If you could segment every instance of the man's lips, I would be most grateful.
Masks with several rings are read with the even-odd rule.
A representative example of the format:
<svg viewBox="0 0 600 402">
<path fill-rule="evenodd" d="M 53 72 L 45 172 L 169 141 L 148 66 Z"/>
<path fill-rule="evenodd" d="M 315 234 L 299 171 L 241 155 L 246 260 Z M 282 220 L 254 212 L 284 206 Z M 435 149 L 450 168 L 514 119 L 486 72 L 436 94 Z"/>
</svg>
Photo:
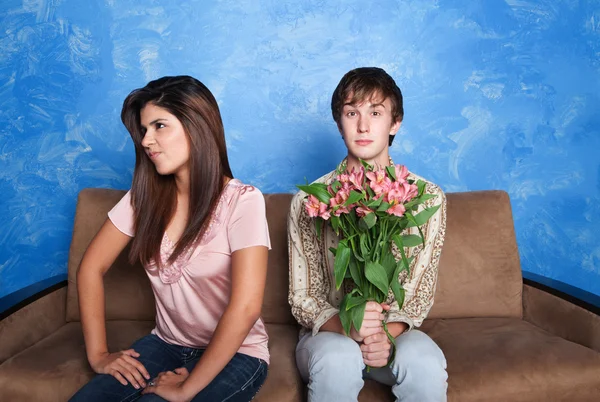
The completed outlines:
<svg viewBox="0 0 600 402">
<path fill-rule="evenodd" d="M 356 140 L 355 143 L 359 145 L 364 146 L 371 144 L 374 141 L 366 139 L 361 139 L 363 140 Z"/>
</svg>

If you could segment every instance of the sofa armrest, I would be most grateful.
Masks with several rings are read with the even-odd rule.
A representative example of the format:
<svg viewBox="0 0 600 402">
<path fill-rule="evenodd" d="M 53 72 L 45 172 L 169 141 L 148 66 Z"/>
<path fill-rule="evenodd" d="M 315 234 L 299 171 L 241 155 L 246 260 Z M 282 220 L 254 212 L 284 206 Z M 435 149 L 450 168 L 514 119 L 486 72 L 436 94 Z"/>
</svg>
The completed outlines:
<svg viewBox="0 0 600 402">
<path fill-rule="evenodd" d="M 552 291 L 544 286 L 528 280 L 524 285 L 523 292 L 523 319 L 555 335 L 600 352 L 600 309 L 582 302 L 575 304 L 573 298 L 566 296 L 560 298 L 560 292 Z"/>
<path fill-rule="evenodd" d="M 66 324 L 66 299 L 67 293 L 66 280 L 29 298 L 7 313 L 0 322 L 0 364 L 6 360 L 51 334 Z"/>
</svg>

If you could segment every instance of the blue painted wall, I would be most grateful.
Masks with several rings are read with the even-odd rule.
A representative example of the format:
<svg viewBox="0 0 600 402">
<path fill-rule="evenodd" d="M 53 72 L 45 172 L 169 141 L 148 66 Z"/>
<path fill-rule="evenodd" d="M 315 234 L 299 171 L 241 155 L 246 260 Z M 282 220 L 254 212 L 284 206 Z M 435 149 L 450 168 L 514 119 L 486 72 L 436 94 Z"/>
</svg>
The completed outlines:
<svg viewBox="0 0 600 402">
<path fill-rule="evenodd" d="M 345 1 L 299 0 L 241 1 L 41 0 L 3 0 L 0 6 L 0 268 L 0 297 L 51 276 L 65 273 L 77 192 L 84 187 L 129 188 L 134 160 L 133 146 L 118 117 L 122 102 L 129 91 L 163 75 L 190 74 L 202 80 L 214 93 L 222 109 L 234 175 L 269 192 L 289 192 L 306 177 L 311 180 L 334 167 L 344 154 L 344 147 L 329 112 L 330 96 L 341 76 L 352 67 L 377 65 L 386 69 L 397 81 L 405 94 L 406 118 L 391 153 L 395 160 L 440 184 L 447 191 L 505 189 L 511 194 L 523 269 L 600 295 L 600 82 L 600 1 L 567 0 Z"/>
</svg>

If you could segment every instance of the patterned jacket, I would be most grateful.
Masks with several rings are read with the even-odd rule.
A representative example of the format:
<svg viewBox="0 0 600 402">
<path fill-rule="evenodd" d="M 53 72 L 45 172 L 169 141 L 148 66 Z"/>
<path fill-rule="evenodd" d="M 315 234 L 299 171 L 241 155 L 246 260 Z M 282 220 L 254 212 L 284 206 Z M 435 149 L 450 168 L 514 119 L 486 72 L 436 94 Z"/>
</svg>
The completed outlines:
<svg viewBox="0 0 600 402">
<path fill-rule="evenodd" d="M 288 218 L 289 276 L 289 291 L 288 298 L 292 313 L 304 329 L 301 334 L 311 329 L 313 336 L 317 334 L 321 326 L 337 313 L 345 290 L 349 291 L 348 286 L 342 286 L 339 291 L 335 289 L 334 270 L 334 257 L 328 248 L 336 247 L 339 240 L 329 224 L 325 224 L 320 239 L 316 234 L 314 218 L 309 217 L 304 206 L 307 194 L 301 191 L 293 197 Z M 408 257 L 415 256 L 410 265 L 410 276 L 405 270 L 400 274 L 399 279 L 405 290 L 405 299 L 403 307 L 399 309 L 391 291 L 386 302 L 392 306 L 386 315 L 386 322 L 405 322 L 411 328 L 420 326 L 432 307 L 437 280 L 438 266 L 445 235 L 446 219 L 446 198 L 442 190 L 436 185 L 410 173 L 408 179 L 420 179 L 426 181 L 426 193 L 438 195 L 428 201 L 420 208 L 441 205 L 437 212 L 421 227 L 425 240 L 425 247 L 419 246 L 404 249 Z M 329 184 L 335 177 L 335 170 L 314 181 Z M 415 227 L 406 230 L 404 234 L 419 234 Z M 401 257 L 395 244 L 392 251 L 397 260 Z"/>
</svg>

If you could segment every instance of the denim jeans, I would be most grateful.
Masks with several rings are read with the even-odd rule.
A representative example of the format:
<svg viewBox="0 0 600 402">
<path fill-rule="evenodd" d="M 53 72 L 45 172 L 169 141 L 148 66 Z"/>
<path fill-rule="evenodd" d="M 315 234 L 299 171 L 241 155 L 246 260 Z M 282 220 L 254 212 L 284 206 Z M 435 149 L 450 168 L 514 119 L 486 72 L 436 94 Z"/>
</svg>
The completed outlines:
<svg viewBox="0 0 600 402">
<path fill-rule="evenodd" d="M 412 330 L 395 338 L 396 350 L 395 358 L 390 367 L 372 368 L 367 374 L 359 344 L 350 338 L 333 332 L 320 332 L 314 337 L 309 333 L 302 337 L 296 348 L 296 360 L 301 375 L 308 384 L 308 402 L 315 402 L 356 402 L 360 391 L 364 384 L 364 377 L 391 386 L 397 401 L 434 402 L 446 402 L 447 380 L 446 361 L 442 351 L 429 336 L 419 330 Z"/>
<path fill-rule="evenodd" d="M 232 359 L 210 384 L 192 399 L 195 402 L 201 401 L 206 402 L 243 402 L 250 401 L 258 391 L 266 378 L 268 367 L 264 360 L 236 352 Z M 161 372 L 174 370 L 180 367 L 185 367 L 190 373 L 202 355 L 204 350 L 168 344 L 155 335 L 151 334 L 136 341 L 131 348 L 140 354 L 139 360 L 144 366 L 153 379 Z M 111 375 L 98 374 L 69 400 L 75 402 L 125 402 L 136 401 L 145 402 L 166 400 L 155 394 L 141 394 L 142 390 L 135 389 L 131 384 L 123 385 Z"/>
</svg>

